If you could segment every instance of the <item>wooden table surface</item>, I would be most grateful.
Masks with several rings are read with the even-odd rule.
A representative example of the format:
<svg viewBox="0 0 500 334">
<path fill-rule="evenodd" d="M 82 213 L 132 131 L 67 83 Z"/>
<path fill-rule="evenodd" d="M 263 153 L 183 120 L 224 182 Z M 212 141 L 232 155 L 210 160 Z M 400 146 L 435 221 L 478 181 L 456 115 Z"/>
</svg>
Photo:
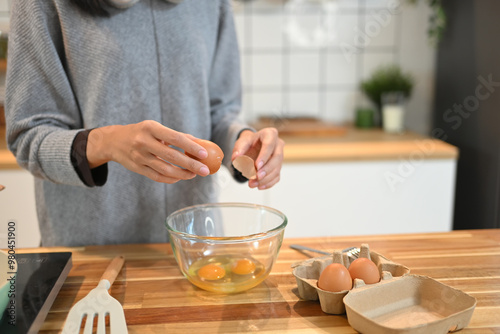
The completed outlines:
<svg viewBox="0 0 500 334">
<path fill-rule="evenodd" d="M 301 300 L 298 296 L 295 280 L 291 273 L 291 264 L 310 258 L 306 254 L 290 249 L 289 244 L 296 243 L 328 251 L 368 243 L 371 249 L 380 253 L 394 261 L 408 266 L 413 274 L 427 275 L 443 283 L 466 292 L 477 299 L 477 305 L 468 328 L 459 333 L 500 333 L 500 230 L 455 231 L 448 233 L 290 239 L 285 240 L 271 275 L 260 285 L 246 292 L 232 295 L 221 295 L 201 290 L 193 286 L 181 275 L 168 244 L 97 246 L 78 248 L 51 248 L 19 249 L 18 252 L 73 251 L 73 267 L 50 311 L 40 333 L 59 333 L 70 307 L 96 286 L 101 275 L 111 258 L 122 253 L 126 259 L 124 268 L 109 292 L 123 304 L 130 333 L 187 333 L 266 332 L 316 333 L 321 332 L 356 333 L 348 324 L 346 316 L 330 315 L 323 313 L 318 302 Z"/>
</svg>

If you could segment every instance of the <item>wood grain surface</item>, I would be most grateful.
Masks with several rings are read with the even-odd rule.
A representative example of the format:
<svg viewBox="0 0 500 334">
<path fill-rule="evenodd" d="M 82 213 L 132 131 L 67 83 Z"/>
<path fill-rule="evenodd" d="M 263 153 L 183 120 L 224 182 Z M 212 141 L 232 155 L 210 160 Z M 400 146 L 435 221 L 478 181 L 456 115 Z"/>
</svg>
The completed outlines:
<svg viewBox="0 0 500 334">
<path fill-rule="evenodd" d="M 328 251 L 369 243 L 371 249 L 380 253 L 394 261 L 408 266 L 413 274 L 427 275 L 445 284 L 459 289 L 477 298 L 477 305 L 469 326 L 459 333 L 500 333 L 500 230 L 475 230 L 444 233 L 290 239 L 285 240 L 271 275 L 260 285 L 246 292 L 230 295 L 217 294 L 197 289 L 180 274 L 169 244 L 98 246 L 75 248 L 50 248 L 18 249 L 19 253 L 47 251 L 73 251 L 73 267 L 50 311 L 40 333 L 47 334 L 60 332 L 70 307 L 94 288 L 110 260 L 117 255 L 125 256 L 125 266 L 118 276 L 110 291 L 111 295 L 120 301 L 124 307 L 130 333 L 171 333 L 200 331 L 200 333 L 271 332 L 318 333 L 356 333 L 349 325 L 345 315 L 337 316 L 323 313 L 318 302 L 301 300 L 298 295 L 295 279 L 291 273 L 291 264 L 319 255 L 303 253 L 290 249 L 289 245 L 293 243 Z"/>
<path fill-rule="evenodd" d="M 273 127 L 277 129 L 282 136 L 307 137 L 333 137 L 346 135 L 347 127 L 345 126 L 339 126 L 338 124 L 311 117 L 278 118 L 268 117 L 260 117 L 256 122 L 251 124 L 251 126 L 258 130 L 268 127 Z"/>
<path fill-rule="evenodd" d="M 393 134 L 387 133 L 380 129 L 366 129 L 346 128 L 345 134 L 332 137 L 312 137 L 281 136 L 285 142 L 284 158 L 285 162 L 332 161 L 368 161 L 410 159 L 424 160 L 429 159 L 457 159 L 459 154 L 458 148 L 438 139 L 422 136 L 410 131 L 400 134 Z"/>
</svg>

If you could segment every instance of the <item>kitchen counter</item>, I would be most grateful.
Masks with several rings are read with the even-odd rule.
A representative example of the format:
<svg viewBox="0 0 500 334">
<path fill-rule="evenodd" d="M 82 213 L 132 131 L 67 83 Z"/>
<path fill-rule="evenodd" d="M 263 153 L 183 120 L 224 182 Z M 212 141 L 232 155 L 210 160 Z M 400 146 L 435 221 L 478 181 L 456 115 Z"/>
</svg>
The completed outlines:
<svg viewBox="0 0 500 334">
<path fill-rule="evenodd" d="M 345 315 L 328 315 L 321 311 L 319 302 L 302 300 L 298 297 L 295 279 L 291 273 L 291 264 L 309 258 L 306 254 L 290 249 L 289 245 L 294 243 L 329 251 L 368 242 L 371 249 L 380 253 L 392 260 L 407 266 L 411 269 L 411 274 L 427 275 L 443 283 L 466 292 L 477 299 L 477 305 L 469 326 L 459 333 L 500 333 L 500 230 L 476 230 L 441 233 L 285 239 L 277 261 L 270 276 L 260 285 L 246 292 L 232 295 L 220 295 L 200 290 L 189 283 L 179 272 L 169 244 L 99 246 L 72 248 L 47 248 L 19 249 L 17 253 L 36 252 L 73 251 L 73 266 L 42 327 L 41 334 L 58 333 L 62 327 L 68 311 L 73 304 L 95 287 L 106 266 L 114 256 L 121 254 L 125 256 L 125 266 L 109 292 L 124 305 L 129 333 L 173 333 L 198 331 L 202 333 L 247 332 L 276 332 L 315 333 L 319 331 L 356 333 L 349 325 Z"/>
<path fill-rule="evenodd" d="M 13 154 L 7 149 L 5 130 L 5 128 L 1 127 L 0 128 L 0 170 L 7 169 L 20 169 Z"/>
<path fill-rule="evenodd" d="M 410 132 L 402 134 L 388 134 L 380 129 L 361 130 L 352 128 L 348 128 L 342 135 L 330 136 L 287 136 L 283 137 L 285 143 L 284 162 L 349 161 L 376 160 L 397 160 L 404 156 L 416 159 L 457 159 L 459 150 L 455 147 L 440 140 L 433 139 Z M 19 168 L 13 155 L 7 148 L 5 141 L 5 131 L 2 127 L 0 131 L 0 169 L 15 169 Z"/>
<path fill-rule="evenodd" d="M 327 137 L 282 137 L 285 141 L 285 162 L 329 161 L 398 160 L 402 157 L 409 157 L 416 160 L 425 159 L 458 159 L 458 148 L 440 140 L 427 137 L 408 131 L 401 134 L 389 134 L 380 129 L 363 130 L 354 128 L 347 128 L 343 135 Z"/>
<path fill-rule="evenodd" d="M 437 232 L 449 231 L 452 225 L 455 190 L 455 176 L 458 153 L 457 148 L 442 141 L 426 137 L 410 132 L 399 135 L 384 133 L 381 129 L 362 130 L 347 127 L 340 131 L 327 135 L 296 133 L 282 137 L 286 143 L 280 181 L 275 187 L 265 191 L 250 189 L 247 184 L 233 182 L 229 171 L 223 168 L 216 175 L 220 195 L 218 201 L 255 203 L 273 207 L 287 213 L 291 223 L 287 230 L 287 237 L 308 237 L 328 235 L 355 235 L 361 231 L 365 234 Z M 5 185 L 4 198 L 0 203 L 0 210 L 7 216 L 32 223 L 23 224 L 27 231 L 37 230 L 33 176 L 27 171 L 18 167 L 12 154 L 5 149 L 4 134 L 0 132 L 0 184 Z M 22 245 L 35 246 L 39 241 L 28 232 L 22 234 Z M 325 217 L 339 224 L 324 224 Z"/>
</svg>

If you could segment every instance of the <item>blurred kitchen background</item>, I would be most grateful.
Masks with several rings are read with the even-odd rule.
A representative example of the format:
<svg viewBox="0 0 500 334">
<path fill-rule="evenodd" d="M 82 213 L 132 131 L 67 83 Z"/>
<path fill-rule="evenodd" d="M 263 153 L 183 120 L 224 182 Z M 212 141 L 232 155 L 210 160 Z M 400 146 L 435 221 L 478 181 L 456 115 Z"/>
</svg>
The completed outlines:
<svg viewBox="0 0 500 334">
<path fill-rule="evenodd" d="M 455 229 L 500 227 L 500 163 L 499 106 L 500 58 L 497 34 L 500 30 L 500 1 L 490 0 L 233 0 L 232 4 L 241 53 L 243 92 L 242 118 L 256 126 L 269 119 L 275 122 L 286 136 L 287 149 L 280 184 L 267 191 L 256 191 L 231 181 L 228 171 L 218 172 L 221 201 L 239 201 L 265 204 L 281 210 L 290 218 L 286 236 L 340 235 L 445 231 Z M 388 133 L 379 126 L 372 127 L 372 121 L 360 125 L 360 110 L 373 110 L 376 124 L 379 109 L 360 87 L 382 66 L 393 65 L 412 77 L 411 95 L 404 101 L 403 133 Z M 0 220 L 3 225 L 9 219 L 17 219 L 24 234 L 23 246 L 37 244 L 32 178 L 29 174 L 1 161 L 5 143 L 0 143 L 0 183 L 8 186 L 0 195 Z M 0 0 L 0 38 L 8 36 L 10 0 Z M 287 133 L 286 125 L 296 125 L 296 129 L 304 129 L 312 123 L 295 123 L 295 119 L 318 123 L 317 132 L 311 127 L 308 135 Z M 5 59 L 0 64 L 0 81 L 4 81 L 5 65 Z M 3 102 L 3 88 L 0 97 Z"/>
<path fill-rule="evenodd" d="M 9 26 L 9 19 L 10 11 L 9 13 L 10 4 L 10 0 L 0 0 L 0 104 L 3 109 L 4 93 L 5 74 L 6 68 L 6 61 L 7 45 Z M 0 112 L 0 124 L 3 124 L 3 110 Z"/>
<path fill-rule="evenodd" d="M 311 116 L 341 124 L 354 121 L 356 107 L 365 105 L 364 98 L 359 89 L 360 82 L 369 77 L 379 65 L 397 64 L 414 75 L 417 84 L 408 105 L 406 123 L 409 128 L 421 133 L 427 133 L 430 128 L 430 116 L 434 95 L 434 82 L 436 49 L 428 36 L 428 22 L 432 12 L 426 1 L 418 1 L 412 5 L 409 1 L 377 0 L 257 0 L 234 2 L 234 11 L 241 52 L 244 93 L 244 117 L 248 120 L 255 120 L 262 116 Z"/>
</svg>

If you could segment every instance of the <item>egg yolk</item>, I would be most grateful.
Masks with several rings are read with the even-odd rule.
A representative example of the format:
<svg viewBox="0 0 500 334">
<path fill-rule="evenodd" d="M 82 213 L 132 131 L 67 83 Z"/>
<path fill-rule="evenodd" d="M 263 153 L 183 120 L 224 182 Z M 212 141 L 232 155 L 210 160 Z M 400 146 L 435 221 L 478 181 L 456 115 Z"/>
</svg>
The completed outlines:
<svg viewBox="0 0 500 334">
<path fill-rule="evenodd" d="M 225 272 L 224 268 L 214 264 L 209 264 L 204 266 L 198 270 L 198 275 L 201 279 L 208 280 L 217 280 L 222 278 L 225 276 Z"/>
<path fill-rule="evenodd" d="M 241 259 L 232 264 L 232 268 L 231 268 L 233 273 L 240 275 L 245 275 L 253 273 L 255 271 L 256 267 L 255 263 L 248 259 Z"/>
</svg>

